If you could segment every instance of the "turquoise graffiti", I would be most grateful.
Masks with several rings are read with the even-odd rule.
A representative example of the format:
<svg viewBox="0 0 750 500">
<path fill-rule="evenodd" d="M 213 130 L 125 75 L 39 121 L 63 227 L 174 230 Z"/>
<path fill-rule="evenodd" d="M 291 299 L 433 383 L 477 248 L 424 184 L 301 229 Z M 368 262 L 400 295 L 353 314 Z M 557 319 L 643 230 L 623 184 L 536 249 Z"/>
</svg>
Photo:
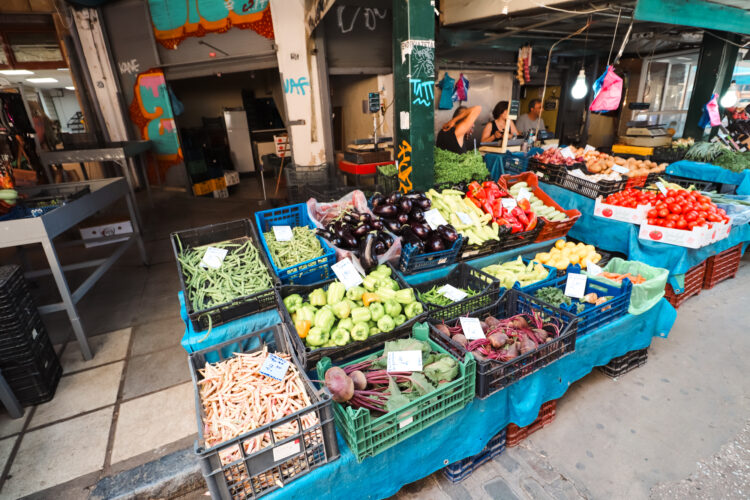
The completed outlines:
<svg viewBox="0 0 750 500">
<path fill-rule="evenodd" d="M 298 95 L 306 95 L 305 88 L 311 86 L 307 78 L 303 76 L 296 80 L 294 78 L 284 79 L 284 93 L 290 94 L 291 93 L 295 93 Z"/>
<path fill-rule="evenodd" d="M 164 76 L 161 70 L 150 70 L 139 75 L 135 85 L 135 98 L 130 109 L 131 117 L 139 128 L 143 139 L 152 141 L 153 145 L 152 149 L 160 163 L 172 164 L 181 161 L 182 155 L 170 100 Z"/>
<path fill-rule="evenodd" d="M 434 80 L 423 80 L 414 78 L 410 78 L 410 82 L 412 87 L 413 103 L 422 105 L 428 107 L 432 105 L 434 98 Z"/>
</svg>

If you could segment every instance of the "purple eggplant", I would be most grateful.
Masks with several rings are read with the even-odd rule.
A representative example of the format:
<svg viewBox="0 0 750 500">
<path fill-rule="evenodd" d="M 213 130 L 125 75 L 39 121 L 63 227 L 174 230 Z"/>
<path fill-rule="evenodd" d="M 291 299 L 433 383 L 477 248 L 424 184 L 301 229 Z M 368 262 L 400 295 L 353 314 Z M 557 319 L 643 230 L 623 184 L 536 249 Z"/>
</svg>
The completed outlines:
<svg viewBox="0 0 750 500">
<path fill-rule="evenodd" d="M 395 204 L 387 204 L 385 205 L 381 205 L 373 209 L 373 212 L 377 215 L 381 217 L 390 218 L 395 218 L 398 214 L 398 210 Z"/>
<path fill-rule="evenodd" d="M 357 247 L 358 243 L 357 238 L 353 235 L 351 231 L 347 231 L 342 235 L 341 239 L 343 243 L 343 247 L 346 248 L 353 249 Z"/>
<path fill-rule="evenodd" d="M 381 231 L 383 228 L 384 227 L 382 221 L 378 220 L 373 220 L 370 224 L 373 230 Z"/>
<path fill-rule="evenodd" d="M 452 225 L 441 225 L 437 227 L 437 232 L 441 238 L 451 245 L 458 239 L 458 234 L 455 230 Z"/>
<path fill-rule="evenodd" d="M 376 234 L 378 235 L 377 236 L 379 241 L 383 242 L 388 249 L 393 245 L 394 239 L 392 235 L 386 232 L 382 231 L 381 231 Z"/>
<path fill-rule="evenodd" d="M 424 242 L 409 225 L 404 225 L 401 229 L 401 234 L 402 238 L 405 243 L 413 245 L 419 248 L 420 253 L 424 247 Z"/>
<path fill-rule="evenodd" d="M 330 241 L 334 238 L 334 234 L 330 231 L 326 229 L 317 229 L 316 232 L 317 235 L 322 237 L 327 240 Z"/>
<path fill-rule="evenodd" d="M 398 221 L 387 219 L 383 219 L 382 222 L 385 228 L 386 229 L 391 232 L 395 234 L 400 234 L 401 228 L 401 224 L 398 223 Z"/>
<path fill-rule="evenodd" d="M 423 223 L 415 222 L 416 223 L 411 223 L 410 227 L 418 237 L 422 240 L 426 240 L 430 236 L 431 230 L 428 225 Z"/>
<path fill-rule="evenodd" d="M 397 220 L 401 225 L 405 224 L 409 221 L 409 217 L 408 214 L 403 214 L 403 213 L 398 215 Z"/>
<path fill-rule="evenodd" d="M 353 234 L 355 237 L 360 238 L 368 233 L 371 229 L 371 228 L 368 224 L 362 223 L 353 230 Z"/>
<path fill-rule="evenodd" d="M 412 200 L 412 205 L 419 208 L 423 210 L 429 210 L 431 207 L 431 203 L 430 199 L 423 195 L 420 197 L 416 198 Z"/>
<path fill-rule="evenodd" d="M 412 208 L 412 203 L 410 199 L 406 198 L 402 198 L 399 202 L 399 212 L 402 214 L 408 214 L 411 212 Z"/>
<path fill-rule="evenodd" d="M 378 255 L 383 255 L 388 249 L 385 244 L 381 241 L 376 241 L 374 245 L 374 250 L 377 256 Z"/>
<path fill-rule="evenodd" d="M 374 193 L 371 199 L 371 204 L 373 207 L 377 207 L 381 205 L 385 204 L 385 197 L 382 193 L 377 192 L 375 193 Z"/>
<path fill-rule="evenodd" d="M 360 262 L 364 270 L 367 271 L 377 266 L 377 256 L 375 252 L 375 245 L 377 242 L 377 238 L 375 232 L 369 232 L 362 240 L 359 245 L 359 256 Z"/>
<path fill-rule="evenodd" d="M 410 221 L 417 222 L 425 222 L 424 212 L 420 209 L 415 207 L 411 211 L 409 215 Z"/>
<path fill-rule="evenodd" d="M 429 253 L 441 251 L 445 250 L 445 245 L 443 241 L 437 233 L 433 233 L 433 235 L 426 241 L 425 246 L 425 253 Z"/>
<path fill-rule="evenodd" d="M 389 195 L 386 201 L 389 204 L 395 205 L 396 204 L 400 201 L 403 195 L 399 192 L 398 191 Z"/>
<path fill-rule="evenodd" d="M 370 224 L 372 220 L 372 216 L 368 213 L 364 213 L 359 215 L 359 220 L 367 224 Z"/>
</svg>

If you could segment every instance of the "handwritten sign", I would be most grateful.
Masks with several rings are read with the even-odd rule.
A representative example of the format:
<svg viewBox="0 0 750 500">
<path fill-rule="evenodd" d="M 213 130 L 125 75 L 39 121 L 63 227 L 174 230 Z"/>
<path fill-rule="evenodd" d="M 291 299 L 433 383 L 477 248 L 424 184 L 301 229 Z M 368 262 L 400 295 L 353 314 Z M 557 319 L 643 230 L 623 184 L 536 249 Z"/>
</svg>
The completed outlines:
<svg viewBox="0 0 750 500">
<path fill-rule="evenodd" d="M 208 247 L 201 261 L 202 267 L 207 267 L 217 269 L 222 265 L 223 261 L 227 254 L 229 250 L 213 247 Z"/>
<path fill-rule="evenodd" d="M 270 354 L 263 363 L 260 369 L 261 374 L 279 381 L 282 381 L 289 367 L 289 362 L 286 360 L 274 354 Z"/>
<path fill-rule="evenodd" d="M 387 361 L 387 372 L 421 372 L 423 368 L 422 365 L 422 350 L 409 350 L 407 351 L 392 351 L 388 352 Z"/>
<path fill-rule="evenodd" d="M 566 296 L 579 299 L 583 297 L 585 293 L 587 278 L 584 274 L 572 273 L 568 274 L 564 293 Z"/>
</svg>

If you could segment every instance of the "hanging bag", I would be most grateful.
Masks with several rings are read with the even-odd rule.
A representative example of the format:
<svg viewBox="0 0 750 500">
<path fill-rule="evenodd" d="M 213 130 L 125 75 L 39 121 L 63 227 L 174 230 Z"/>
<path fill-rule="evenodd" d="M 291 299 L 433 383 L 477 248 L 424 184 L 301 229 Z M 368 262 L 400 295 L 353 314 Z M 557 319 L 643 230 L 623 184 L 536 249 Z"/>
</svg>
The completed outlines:
<svg viewBox="0 0 750 500">
<path fill-rule="evenodd" d="M 613 66 L 609 65 L 604 74 L 599 77 L 594 84 L 595 95 L 590 106 L 590 111 L 595 112 L 606 112 L 615 110 L 619 107 L 622 95 L 622 90 L 623 80 L 614 71 Z"/>
</svg>

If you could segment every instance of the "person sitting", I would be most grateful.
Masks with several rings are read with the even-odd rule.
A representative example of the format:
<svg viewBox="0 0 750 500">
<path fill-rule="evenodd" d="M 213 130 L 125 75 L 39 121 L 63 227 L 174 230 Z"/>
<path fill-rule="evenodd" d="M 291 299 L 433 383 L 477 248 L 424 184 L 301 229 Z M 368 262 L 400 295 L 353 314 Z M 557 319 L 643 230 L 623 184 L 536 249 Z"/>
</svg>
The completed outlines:
<svg viewBox="0 0 750 500">
<path fill-rule="evenodd" d="M 475 106 L 471 107 L 459 106 L 454 113 L 453 118 L 443 125 L 442 129 L 438 133 L 436 139 L 436 147 L 459 154 L 466 153 L 466 137 L 471 134 L 473 130 L 474 123 L 481 112 L 481 106 Z"/>
<path fill-rule="evenodd" d="M 519 132 L 522 134 L 527 135 L 531 130 L 546 131 L 546 128 L 544 122 L 540 117 L 542 110 L 542 103 L 540 99 L 532 99 L 529 103 L 529 112 L 519 117 L 516 124 Z"/>
<path fill-rule="evenodd" d="M 493 120 L 489 121 L 484 127 L 481 140 L 482 143 L 495 142 L 501 140 L 503 136 L 508 118 L 508 111 L 509 105 L 508 101 L 500 101 L 495 106 L 492 113 Z M 509 130 L 511 137 L 516 137 L 518 134 L 518 130 L 511 119 L 509 125 Z"/>
</svg>

